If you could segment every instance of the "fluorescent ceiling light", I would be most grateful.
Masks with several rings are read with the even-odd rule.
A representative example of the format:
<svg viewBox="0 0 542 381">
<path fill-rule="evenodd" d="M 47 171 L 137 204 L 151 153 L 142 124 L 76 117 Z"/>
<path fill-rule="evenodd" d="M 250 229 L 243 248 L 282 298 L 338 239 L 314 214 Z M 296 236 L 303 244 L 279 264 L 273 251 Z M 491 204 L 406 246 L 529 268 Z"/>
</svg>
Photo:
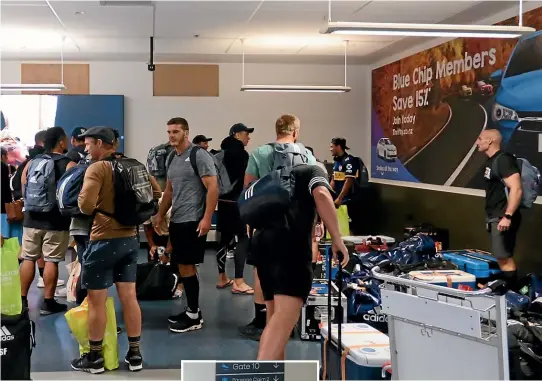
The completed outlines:
<svg viewBox="0 0 542 381">
<path fill-rule="evenodd" d="M 470 25 L 434 24 L 389 23 L 342 22 L 329 22 L 327 27 L 323 28 L 320 32 L 324 34 L 361 35 L 402 36 L 437 37 L 468 37 L 491 38 L 515 38 L 535 32 L 534 28 L 519 26 L 492 26 Z"/>
<path fill-rule="evenodd" d="M 0 90 L 3 91 L 61 91 L 66 89 L 65 85 L 61 84 L 0 84 Z"/>
<path fill-rule="evenodd" d="M 287 85 L 243 85 L 240 90 L 243 91 L 249 91 L 272 92 L 312 92 L 341 93 L 350 92 L 352 88 L 345 86 L 321 86 Z"/>
</svg>

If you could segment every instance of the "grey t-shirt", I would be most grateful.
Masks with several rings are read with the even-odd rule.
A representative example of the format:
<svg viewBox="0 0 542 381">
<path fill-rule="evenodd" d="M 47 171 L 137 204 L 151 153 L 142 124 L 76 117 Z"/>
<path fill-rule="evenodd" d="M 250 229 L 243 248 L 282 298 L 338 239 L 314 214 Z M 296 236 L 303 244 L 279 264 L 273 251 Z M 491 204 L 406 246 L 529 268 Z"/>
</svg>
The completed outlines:
<svg viewBox="0 0 542 381">
<path fill-rule="evenodd" d="M 176 152 L 168 168 L 167 178 L 172 182 L 173 193 L 171 215 L 170 221 L 174 223 L 179 223 L 200 221 L 204 215 L 207 190 L 194 171 L 190 162 L 190 153 L 195 145 L 191 144 L 181 155 Z M 210 154 L 202 149 L 198 149 L 196 156 L 196 164 L 200 177 L 213 176 L 217 175 L 214 161 Z"/>
</svg>

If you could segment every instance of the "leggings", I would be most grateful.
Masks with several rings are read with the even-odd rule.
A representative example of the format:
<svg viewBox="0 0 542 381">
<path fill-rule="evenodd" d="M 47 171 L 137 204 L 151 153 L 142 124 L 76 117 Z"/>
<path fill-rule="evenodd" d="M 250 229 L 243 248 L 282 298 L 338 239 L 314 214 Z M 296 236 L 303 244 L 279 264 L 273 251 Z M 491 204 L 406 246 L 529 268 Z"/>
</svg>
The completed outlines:
<svg viewBox="0 0 542 381">
<path fill-rule="evenodd" d="M 89 236 L 76 235 L 78 236 L 72 236 L 77 246 L 77 256 L 78 260 L 81 265 L 81 272 L 82 270 L 83 255 L 88 245 L 89 240 Z M 80 275 L 77 282 L 76 289 L 76 303 L 81 304 L 87 295 L 88 293 L 86 289 L 82 288 L 81 281 L 81 275 Z"/>
<path fill-rule="evenodd" d="M 235 238 L 237 237 L 237 241 L 234 254 L 235 272 L 235 279 L 241 279 L 244 275 L 244 268 L 249 245 L 249 241 L 248 236 L 233 236 L 222 233 L 220 241 L 220 247 L 216 255 L 219 274 L 225 273 L 225 269 L 226 255 L 230 247 L 232 247 L 235 242 Z"/>
</svg>

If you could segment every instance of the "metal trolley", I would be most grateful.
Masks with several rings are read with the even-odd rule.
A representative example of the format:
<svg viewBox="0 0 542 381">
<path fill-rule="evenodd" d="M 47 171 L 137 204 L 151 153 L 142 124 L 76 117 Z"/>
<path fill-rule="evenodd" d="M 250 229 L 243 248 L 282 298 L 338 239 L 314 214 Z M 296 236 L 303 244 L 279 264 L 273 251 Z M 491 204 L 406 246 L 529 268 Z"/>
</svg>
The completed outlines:
<svg viewBox="0 0 542 381">
<path fill-rule="evenodd" d="M 506 301 L 504 296 L 492 295 L 489 289 L 469 292 L 420 282 L 381 273 L 379 267 L 375 267 L 372 271 L 374 278 L 381 280 L 382 312 L 388 314 L 388 319 L 392 372 L 392 379 L 399 380 L 440 380 L 509 380 Z"/>
</svg>

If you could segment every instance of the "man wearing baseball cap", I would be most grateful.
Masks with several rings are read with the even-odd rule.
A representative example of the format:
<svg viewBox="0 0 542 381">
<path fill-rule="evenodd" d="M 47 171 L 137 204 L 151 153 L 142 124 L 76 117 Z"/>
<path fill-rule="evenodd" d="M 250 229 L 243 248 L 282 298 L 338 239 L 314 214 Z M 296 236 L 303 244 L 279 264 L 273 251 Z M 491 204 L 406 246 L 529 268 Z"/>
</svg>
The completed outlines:
<svg viewBox="0 0 542 381">
<path fill-rule="evenodd" d="M 192 143 L 199 146 L 207 151 L 209 148 L 209 142 L 212 141 L 212 138 L 209 138 L 204 135 L 196 135 L 193 139 Z"/>
<path fill-rule="evenodd" d="M 78 163 L 82 159 L 86 157 L 85 148 L 85 142 L 84 137 L 80 136 L 85 133 L 88 129 L 81 127 L 77 127 L 72 130 L 70 142 L 72 149 L 65 155 L 72 161 Z"/>
</svg>

